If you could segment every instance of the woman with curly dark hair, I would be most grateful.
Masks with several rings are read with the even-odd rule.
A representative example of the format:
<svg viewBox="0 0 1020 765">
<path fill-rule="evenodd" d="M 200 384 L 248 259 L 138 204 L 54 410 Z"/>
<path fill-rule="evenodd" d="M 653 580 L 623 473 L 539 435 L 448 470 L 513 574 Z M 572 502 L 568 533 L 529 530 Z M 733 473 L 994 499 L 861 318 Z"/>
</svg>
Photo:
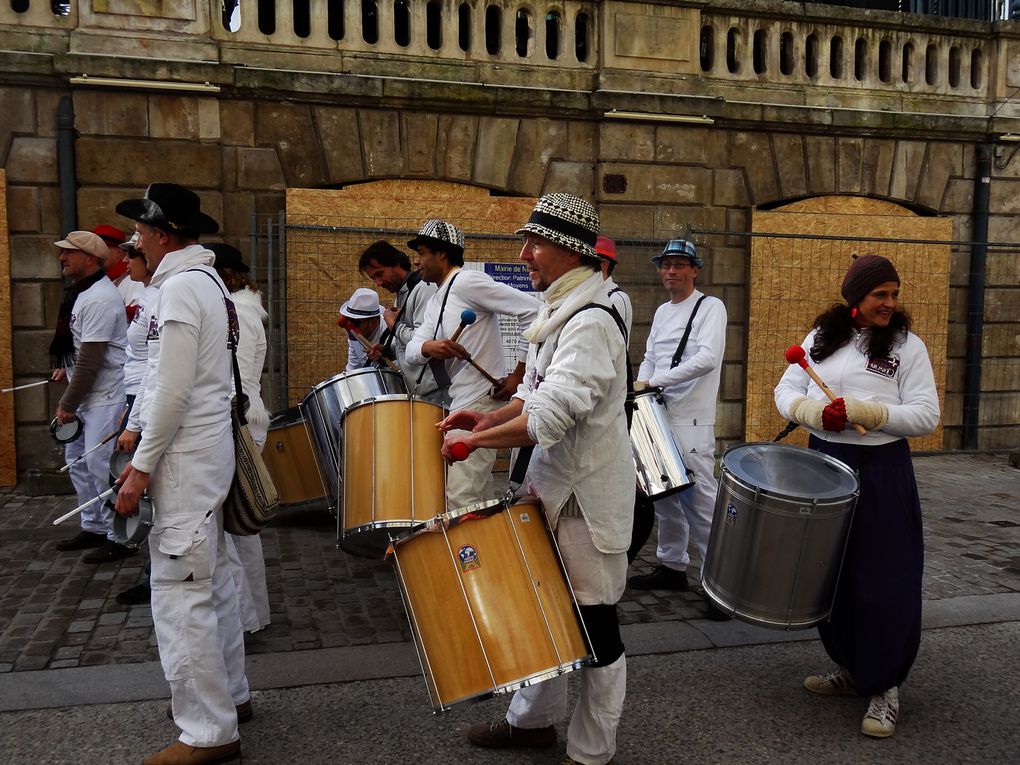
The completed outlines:
<svg viewBox="0 0 1020 765">
<path fill-rule="evenodd" d="M 899 708 L 898 689 L 909 673 L 920 643 L 923 545 L 920 505 L 907 438 L 932 433 L 940 416 L 937 389 L 925 343 L 910 331 L 910 318 L 899 306 L 900 279 L 892 263 L 882 256 L 866 255 L 855 258 L 842 283 L 841 294 L 847 303 L 834 305 L 815 319 L 815 326 L 802 344 L 818 374 L 840 397 L 831 403 L 800 366 L 791 365 L 775 388 L 775 402 L 782 415 L 810 430 L 809 447 L 839 459 L 858 472 L 860 490 L 830 619 L 818 627 L 825 650 L 837 666 L 831 673 L 805 678 L 806 689 L 822 695 L 861 695 L 871 699 L 860 729 L 865 735 L 881 738 L 894 734 Z M 856 423 L 868 430 L 865 436 L 846 425 Z"/>
</svg>

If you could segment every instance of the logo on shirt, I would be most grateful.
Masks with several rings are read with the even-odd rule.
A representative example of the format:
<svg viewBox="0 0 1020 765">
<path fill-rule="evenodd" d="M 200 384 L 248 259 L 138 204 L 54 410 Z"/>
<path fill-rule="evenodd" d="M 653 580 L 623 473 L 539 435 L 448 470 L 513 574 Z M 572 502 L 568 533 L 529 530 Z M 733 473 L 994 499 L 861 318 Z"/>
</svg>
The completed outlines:
<svg viewBox="0 0 1020 765">
<path fill-rule="evenodd" d="M 900 361 L 899 356 L 891 356 L 887 358 L 881 358 L 869 357 L 867 365 L 867 371 L 891 379 L 895 377 Z"/>
<path fill-rule="evenodd" d="M 149 318 L 148 328 L 146 338 L 146 342 L 153 342 L 159 340 L 158 319 L 156 315 L 152 314 Z"/>
</svg>

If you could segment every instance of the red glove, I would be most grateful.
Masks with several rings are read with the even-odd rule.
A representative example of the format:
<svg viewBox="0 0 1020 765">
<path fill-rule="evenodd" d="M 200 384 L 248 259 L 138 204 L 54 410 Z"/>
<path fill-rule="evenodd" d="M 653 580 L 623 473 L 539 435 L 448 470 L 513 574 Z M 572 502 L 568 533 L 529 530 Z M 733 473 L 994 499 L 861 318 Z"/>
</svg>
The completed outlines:
<svg viewBox="0 0 1020 765">
<path fill-rule="evenodd" d="M 826 431 L 841 432 L 845 429 L 848 420 L 846 410 L 845 403 L 842 398 L 837 398 L 825 407 L 822 412 L 822 421 L 823 427 Z"/>
</svg>

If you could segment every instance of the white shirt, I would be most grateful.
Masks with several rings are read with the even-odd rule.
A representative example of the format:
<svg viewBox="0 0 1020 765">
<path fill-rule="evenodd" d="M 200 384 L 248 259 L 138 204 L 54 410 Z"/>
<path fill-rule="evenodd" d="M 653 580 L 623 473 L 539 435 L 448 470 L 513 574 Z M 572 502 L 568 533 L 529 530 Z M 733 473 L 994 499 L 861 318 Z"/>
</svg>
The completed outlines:
<svg viewBox="0 0 1020 765">
<path fill-rule="evenodd" d="M 165 255 L 150 283 L 160 289 L 150 310 L 147 367 L 142 386 L 140 422 L 143 437 L 131 463 L 139 470 L 151 473 L 164 453 L 193 451 L 219 443 L 230 427 L 231 354 L 227 344 L 227 317 L 225 305 L 225 288 L 212 266 L 215 255 L 199 244 Z M 233 465 L 233 455 L 224 455 L 224 461 Z"/>
<path fill-rule="evenodd" d="M 696 288 L 689 297 L 679 303 L 666 302 L 656 310 L 646 345 L 646 350 L 637 378 L 663 390 L 670 420 L 678 424 L 715 425 L 716 403 L 724 354 L 727 316 L 723 302 L 708 295 L 698 309 L 687 344 L 678 366 L 671 368 L 672 359 L 678 347 L 694 307 L 703 294 Z"/>
<path fill-rule="evenodd" d="M 406 347 L 413 337 L 415 329 L 424 322 L 425 314 L 430 299 L 438 290 L 438 286 L 424 281 L 419 281 L 413 290 L 408 290 L 406 279 L 397 292 L 395 307 L 399 310 L 404 308 L 403 312 L 393 329 L 394 336 L 393 345 L 397 363 L 403 373 L 408 389 L 422 396 L 433 393 L 438 390 L 431 371 L 427 367 L 422 375 L 422 364 L 414 364 L 406 358 Z M 421 375 L 421 384 L 417 383 Z"/>
<path fill-rule="evenodd" d="M 128 326 L 126 360 L 124 367 L 124 382 L 126 395 L 138 395 L 143 379 L 148 357 L 147 341 L 149 310 L 158 292 L 158 288 L 154 286 L 147 286 L 131 305 L 136 306 L 134 317 Z"/>
<path fill-rule="evenodd" d="M 261 398 L 261 380 L 267 349 L 267 339 L 263 322 L 269 317 L 262 305 L 260 293 L 247 288 L 238 291 L 230 293 L 230 298 L 234 302 L 239 322 L 239 338 L 237 352 L 238 365 L 243 391 L 250 401 L 246 417 L 253 429 L 266 429 L 269 424 L 269 415 Z M 234 392 L 233 377 L 231 377 L 231 391 Z"/>
<path fill-rule="evenodd" d="M 132 279 L 126 274 L 121 276 L 115 284 L 124 304 L 129 305 L 138 301 L 146 288 L 143 283 Z"/>
<path fill-rule="evenodd" d="M 626 328 L 628 340 L 631 336 L 632 331 L 633 311 L 631 300 L 626 292 L 625 292 L 610 278 L 606 279 L 606 284 L 612 306 L 615 308 L 622 319 Z"/>
<path fill-rule="evenodd" d="M 348 344 L 348 359 L 345 372 L 351 372 L 372 365 L 368 358 L 366 350 L 359 340 L 355 339 L 350 332 L 346 332 Z M 374 344 L 379 342 L 384 326 L 381 317 L 375 331 L 371 335 L 366 337 L 370 344 Z"/>
<path fill-rule="evenodd" d="M 469 308 L 476 313 L 476 322 L 465 328 L 458 341 L 471 355 L 476 363 L 497 379 L 503 378 L 506 373 L 499 319 L 500 313 L 518 318 L 521 333 L 526 331 L 537 314 L 541 302 L 530 295 L 494 280 L 484 272 L 454 268 L 427 304 L 423 321 L 406 347 L 405 357 L 414 364 L 425 364 L 429 360 L 421 351 L 424 341 L 450 338 L 458 328 L 462 311 Z M 486 395 L 493 385 L 466 361 L 454 358 L 445 362 L 451 381 L 450 387 L 451 409 L 461 408 Z M 521 338 L 518 344 L 519 359 L 527 353 L 528 342 Z M 448 292 L 448 298 L 440 321 L 440 308 Z"/>
<path fill-rule="evenodd" d="M 524 400 L 524 411 L 528 413 L 528 434 L 537 443 L 527 470 L 527 487 L 541 498 L 552 527 L 556 528 L 561 508 L 571 495 L 575 496 L 596 548 L 609 554 L 627 551 L 631 541 L 635 476 L 625 412 L 626 387 L 626 350 L 624 338 L 613 316 L 598 307 L 574 313 L 588 303 L 611 305 L 601 273 L 597 273 L 570 292 L 558 307 L 542 311 L 550 316 L 549 332 L 542 342 L 529 345 L 525 376 L 515 396 Z"/>
<path fill-rule="evenodd" d="M 105 276 L 77 296 L 71 312 L 70 324 L 76 356 L 83 342 L 107 342 L 106 351 L 102 363 L 91 389 L 79 403 L 83 407 L 115 404 L 124 402 L 123 368 L 126 359 L 127 325 L 124 305 L 116 289 L 110 280 Z M 74 365 L 66 369 L 68 380 L 73 379 Z"/>
<path fill-rule="evenodd" d="M 933 372 L 925 344 L 915 335 L 909 332 L 904 341 L 893 346 L 888 359 L 869 359 L 866 353 L 866 333 L 856 332 L 853 339 L 827 358 L 817 364 L 811 361 L 809 353 L 817 330 L 812 330 L 802 344 L 809 363 L 817 374 L 838 397 L 847 396 L 864 401 L 878 401 L 888 406 L 888 420 L 882 431 L 871 431 L 863 437 L 851 425 L 841 432 L 808 430 L 814 435 L 828 441 L 869 445 L 880 445 L 905 437 L 921 436 L 932 432 L 937 425 L 940 414 L 937 390 Z M 798 364 L 790 364 L 774 390 L 775 403 L 781 415 L 788 418 L 791 404 L 801 396 L 825 402 L 829 399 Z"/>
</svg>

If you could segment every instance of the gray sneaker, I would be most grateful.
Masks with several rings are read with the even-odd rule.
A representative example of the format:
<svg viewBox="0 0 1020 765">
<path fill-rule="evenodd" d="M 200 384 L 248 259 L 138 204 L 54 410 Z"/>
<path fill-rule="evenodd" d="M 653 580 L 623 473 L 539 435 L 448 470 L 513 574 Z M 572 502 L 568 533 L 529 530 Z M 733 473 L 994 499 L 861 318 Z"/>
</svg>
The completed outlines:
<svg viewBox="0 0 1020 765">
<path fill-rule="evenodd" d="M 871 697 L 868 709 L 862 721 L 861 732 L 869 737 L 883 738 L 891 736 L 895 733 L 899 707 L 898 700 L 898 687 L 893 687 L 883 693 Z"/>
<path fill-rule="evenodd" d="M 848 673 L 841 667 L 837 667 L 835 670 L 825 675 L 813 675 L 806 678 L 803 683 L 805 688 L 811 692 L 826 696 L 845 695 L 857 695 L 857 691 Z"/>
</svg>

